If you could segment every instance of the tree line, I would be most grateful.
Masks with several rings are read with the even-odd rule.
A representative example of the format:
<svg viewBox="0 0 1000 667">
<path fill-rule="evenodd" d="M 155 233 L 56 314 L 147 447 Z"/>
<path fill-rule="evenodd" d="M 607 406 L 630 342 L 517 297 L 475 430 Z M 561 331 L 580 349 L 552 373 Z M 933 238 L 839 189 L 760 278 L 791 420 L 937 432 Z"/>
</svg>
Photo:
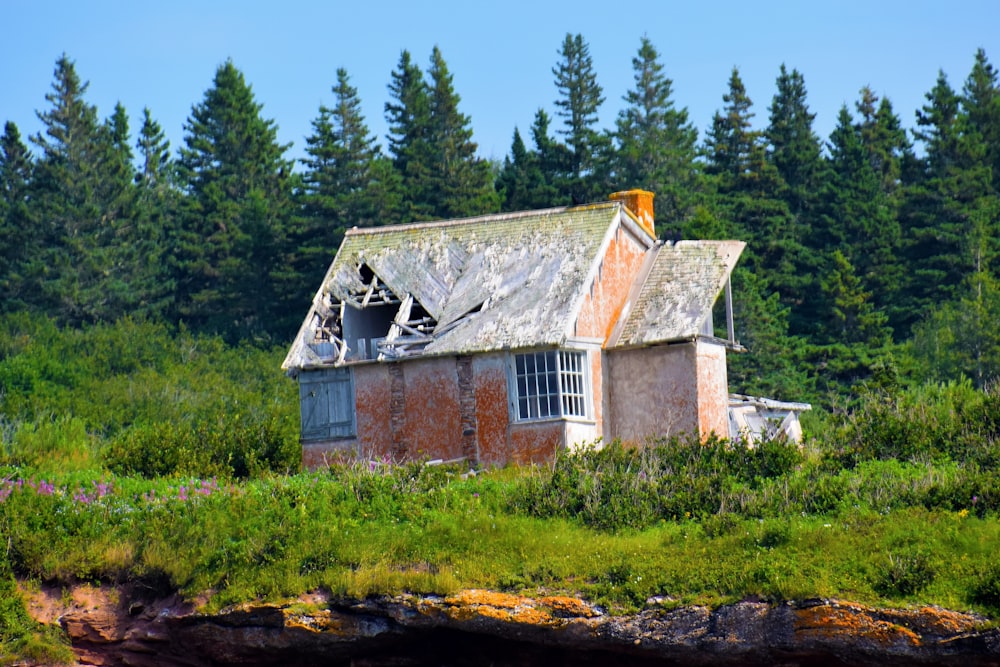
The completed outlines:
<svg viewBox="0 0 1000 667">
<path fill-rule="evenodd" d="M 184 123 L 183 145 L 174 153 L 148 107 L 134 137 L 121 104 L 102 121 L 68 55 L 58 58 L 46 108 L 37 113 L 45 129 L 25 141 L 15 124 L 6 122 L 0 146 L 0 310 L 44 313 L 63 325 L 77 327 L 131 316 L 224 336 L 231 341 L 283 342 L 292 336 L 345 229 L 600 201 L 616 190 L 640 187 L 655 192 L 657 229 L 663 238 L 738 238 L 749 244 L 734 278 L 739 338 L 752 354 L 735 356 L 730 372 L 733 390 L 797 399 L 840 400 L 860 388 L 966 378 L 982 388 L 1000 372 L 1000 284 L 1000 87 L 996 70 L 981 49 L 959 90 L 940 72 L 908 133 L 890 102 L 864 86 L 852 108 L 841 107 L 834 130 L 826 140 L 815 134 L 803 73 L 781 66 L 764 129 L 754 129 L 755 108 L 736 67 L 708 132 L 700 139 L 652 42 L 643 37 L 633 61 L 634 82 L 611 129 L 598 128 L 598 112 L 605 99 L 584 37 L 567 33 L 553 67 L 556 119 L 540 107 L 525 136 L 515 127 L 510 151 L 501 163 L 481 159 L 446 61 L 436 46 L 425 70 L 404 50 L 390 77 L 385 114 L 390 129 L 384 150 L 366 124 L 358 94 L 344 68 L 336 70 L 332 106 L 319 106 L 299 165 L 294 164 L 241 71 L 228 60 Z"/>
</svg>

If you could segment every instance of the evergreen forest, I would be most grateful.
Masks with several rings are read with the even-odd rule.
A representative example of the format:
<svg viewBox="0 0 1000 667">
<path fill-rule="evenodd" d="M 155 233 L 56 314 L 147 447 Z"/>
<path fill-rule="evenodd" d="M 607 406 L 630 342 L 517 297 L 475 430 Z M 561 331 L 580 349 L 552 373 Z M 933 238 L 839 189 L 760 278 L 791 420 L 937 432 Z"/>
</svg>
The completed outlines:
<svg viewBox="0 0 1000 667">
<path fill-rule="evenodd" d="M 909 131 L 891 102 L 863 86 L 854 105 L 842 107 L 830 137 L 815 134 L 803 73 L 781 66 L 767 110 L 756 108 L 735 67 L 707 133 L 699 136 L 655 46 L 643 37 L 632 61 L 635 79 L 611 128 L 598 126 L 598 113 L 606 98 L 583 35 L 567 34 L 552 68 L 554 118 L 540 105 L 530 129 L 513 128 L 511 149 L 502 162 L 481 158 L 444 54 L 434 47 L 425 68 L 404 50 L 389 77 L 384 111 L 389 130 L 384 146 L 369 129 L 347 70 L 336 70 L 332 106 L 319 105 L 300 161 L 293 161 L 240 69 L 230 60 L 219 66 L 203 98 L 193 103 L 180 147 L 171 147 L 150 108 L 135 131 L 120 103 L 104 118 L 87 100 L 87 84 L 68 55 L 57 58 L 51 89 L 37 113 L 45 130 L 26 138 L 8 121 L 0 143 L 0 312 L 30 312 L 72 329 L 129 318 L 264 347 L 288 344 L 345 229 L 602 201 L 616 190 L 642 188 L 655 192 L 657 231 L 664 238 L 741 239 L 749 244 L 734 277 L 737 336 L 750 353 L 733 358 L 730 383 L 734 391 L 842 407 L 864 388 L 913 386 L 928 382 L 967 381 L 981 390 L 1000 370 L 1000 225 L 1000 82 L 984 51 L 973 53 L 968 78 L 955 84 L 939 73 Z"/>
<path fill-rule="evenodd" d="M 501 162 L 481 158 L 444 55 L 435 47 L 425 68 L 404 50 L 389 77 L 385 144 L 371 133 L 347 70 L 335 71 L 332 105 L 317 108 L 302 160 L 294 161 L 235 62 L 223 63 L 184 124 L 183 146 L 172 147 L 150 108 L 134 131 L 121 104 L 105 118 L 87 100 L 87 83 L 65 53 L 56 61 L 51 89 L 37 113 L 45 130 L 27 138 L 9 121 L 0 137 L 0 545 L 0 665 L 72 663 L 65 633 L 29 617 L 24 593 L 45 584 L 134 584 L 157 594 L 211 595 L 210 606 L 293 597 L 319 588 L 356 598 L 405 591 L 441 594 L 469 588 L 560 591 L 597 601 L 615 614 L 648 607 L 836 597 L 884 606 L 932 604 L 1000 618 L 1000 490 L 1000 161 L 1000 79 L 982 49 L 971 55 L 968 77 L 953 84 L 940 72 L 908 127 L 891 102 L 863 86 L 828 138 L 815 134 L 803 73 L 781 66 L 766 112 L 756 110 L 737 68 L 704 137 L 674 94 L 668 68 L 649 39 L 638 40 L 632 85 L 611 128 L 597 125 L 605 95 L 583 36 L 568 34 L 557 52 L 551 117 L 542 102 L 529 129 L 512 128 L 511 150 Z M 633 187 L 653 191 L 661 239 L 741 239 L 749 244 L 732 278 L 737 336 L 750 353 L 730 356 L 730 390 L 814 404 L 803 448 L 772 441 L 750 449 L 719 440 L 652 442 L 643 450 L 612 443 L 534 467 L 485 471 L 365 460 L 300 475 L 296 389 L 278 366 L 346 229 L 603 201 L 609 193 Z"/>
</svg>

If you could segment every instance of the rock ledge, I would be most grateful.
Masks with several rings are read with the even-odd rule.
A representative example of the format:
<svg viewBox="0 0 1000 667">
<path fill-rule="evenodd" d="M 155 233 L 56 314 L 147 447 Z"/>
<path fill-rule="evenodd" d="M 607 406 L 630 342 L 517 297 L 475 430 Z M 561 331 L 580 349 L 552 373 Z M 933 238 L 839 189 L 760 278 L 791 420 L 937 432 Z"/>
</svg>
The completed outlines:
<svg viewBox="0 0 1000 667">
<path fill-rule="evenodd" d="M 69 635 L 80 665 L 147 667 L 201 667 L 233 665 L 281 665 L 344 664 L 372 666 L 478 665 L 488 661 L 496 665 L 620 664 L 749 665 L 1000 665 L 1000 630 L 989 627 L 983 617 L 931 607 L 902 610 L 879 609 L 837 600 L 814 600 L 776 604 L 746 601 L 714 609 L 697 606 L 668 609 L 655 605 L 631 616 L 613 616 L 582 600 L 563 596 L 527 597 L 485 590 L 464 590 L 450 596 L 399 595 L 348 601 L 317 592 L 283 604 L 245 604 L 206 614 L 176 597 L 148 600 L 129 590 L 80 586 L 68 595 L 59 589 L 30 592 L 29 609 L 41 622 L 59 623 Z"/>
</svg>

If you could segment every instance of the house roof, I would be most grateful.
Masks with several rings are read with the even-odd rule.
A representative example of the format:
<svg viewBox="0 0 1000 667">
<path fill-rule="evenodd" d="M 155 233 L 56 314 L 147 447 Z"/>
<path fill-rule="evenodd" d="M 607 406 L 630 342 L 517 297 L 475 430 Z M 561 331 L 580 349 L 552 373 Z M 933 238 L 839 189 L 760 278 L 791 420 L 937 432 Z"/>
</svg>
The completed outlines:
<svg viewBox="0 0 1000 667">
<path fill-rule="evenodd" d="M 615 202 L 438 222 L 349 230 L 315 298 L 313 306 L 284 364 L 285 369 L 317 365 L 320 359 L 308 349 L 318 316 L 342 302 L 350 306 L 366 287 L 360 267 L 365 264 L 390 291 L 400 298 L 409 293 L 436 322 L 434 338 L 421 349 L 423 354 L 463 354 L 490 350 L 563 345 L 581 294 L 607 238 L 622 215 L 623 205 Z M 643 241 L 653 246 L 653 238 Z"/>
<path fill-rule="evenodd" d="M 716 241 L 694 240 L 658 246 L 645 279 L 639 286 L 631 307 L 625 315 L 619 333 L 609 344 L 616 347 L 631 347 L 691 338 L 699 334 L 720 292 L 724 287 L 745 245 L 742 241 Z"/>
<path fill-rule="evenodd" d="M 637 225 L 634 217 L 619 201 L 438 222 L 349 230 L 314 299 L 313 304 L 282 366 L 288 370 L 324 366 L 351 360 L 354 353 L 332 357 L 317 344 L 326 335 L 335 340 L 344 309 L 370 307 L 375 303 L 392 304 L 409 318 L 408 295 L 432 318 L 427 334 L 412 327 L 398 334 L 412 341 L 420 355 L 451 355 L 510 349 L 560 346 L 567 342 L 584 298 L 598 273 L 605 249 L 621 226 L 627 228 L 652 254 L 648 274 L 619 336 L 619 345 L 646 344 L 695 332 L 723 286 L 744 244 L 737 242 L 686 242 L 663 247 Z"/>
</svg>

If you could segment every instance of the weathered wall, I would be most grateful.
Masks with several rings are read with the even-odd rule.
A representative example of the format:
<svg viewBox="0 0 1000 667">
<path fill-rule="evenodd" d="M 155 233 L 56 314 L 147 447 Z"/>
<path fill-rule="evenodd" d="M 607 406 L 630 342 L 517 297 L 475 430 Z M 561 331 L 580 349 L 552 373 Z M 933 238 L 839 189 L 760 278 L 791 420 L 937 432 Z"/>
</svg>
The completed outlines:
<svg viewBox="0 0 1000 667">
<path fill-rule="evenodd" d="M 452 459 L 463 457 L 461 442 L 462 431 L 456 358 L 451 357 L 416 359 L 398 365 L 405 370 L 405 447 L 397 447 L 397 457 L 416 459 Z"/>
<path fill-rule="evenodd" d="M 623 309 L 631 288 L 640 269 L 647 249 L 628 230 L 619 226 L 601 261 L 598 274 L 585 299 L 576 322 L 574 335 L 583 338 L 594 338 L 603 341 L 607 340 Z"/>
<path fill-rule="evenodd" d="M 518 464 L 541 463 L 550 462 L 554 457 L 557 451 L 566 444 L 565 433 L 565 421 L 557 419 L 538 422 L 532 422 L 512 423 L 509 428 L 509 462 Z"/>
<path fill-rule="evenodd" d="M 502 466 L 509 460 L 509 448 L 507 436 L 509 420 L 509 415 L 506 372 L 507 366 L 505 355 L 504 354 L 480 355 L 473 357 L 473 366 L 477 427 L 477 443 L 480 463 L 485 466 Z"/>
<path fill-rule="evenodd" d="M 698 401 L 700 433 L 704 438 L 713 432 L 720 437 L 729 438 L 728 411 L 728 379 L 725 347 L 719 344 L 700 340 L 696 343 L 698 374 Z"/>
<path fill-rule="evenodd" d="M 356 412 L 356 419 L 358 438 L 360 442 L 360 455 L 365 458 L 373 459 L 390 458 L 392 454 L 392 433 L 389 408 L 391 381 L 386 364 L 366 364 L 353 366 L 355 386 L 356 405 L 365 406 Z"/>
<path fill-rule="evenodd" d="M 630 291 L 641 268 L 647 248 L 624 227 L 618 226 L 601 260 L 599 271 L 584 300 L 574 328 L 574 336 L 606 343 L 626 304 Z M 592 408 L 595 425 L 592 433 L 567 432 L 567 443 L 571 445 L 580 442 L 579 438 L 594 439 L 604 432 L 604 416 L 602 354 L 590 353 L 593 404 Z"/>
<path fill-rule="evenodd" d="M 667 435 L 694 432 L 698 429 L 699 395 L 696 371 L 696 347 L 693 343 L 626 350 L 614 350 L 606 353 L 605 362 L 608 366 L 608 413 L 604 430 L 607 439 L 619 438 L 626 440 L 640 442 L 652 435 Z"/>
<path fill-rule="evenodd" d="M 565 442 L 567 447 L 571 449 L 576 449 L 581 445 L 588 445 L 595 442 L 597 439 L 602 437 L 602 432 L 595 424 L 587 422 L 567 420 L 565 423 Z"/>
<path fill-rule="evenodd" d="M 485 466 L 501 466 L 511 462 L 525 463 L 549 461 L 558 448 L 573 442 L 591 441 L 601 433 L 591 424 L 556 420 L 539 423 L 510 424 L 507 387 L 507 356 L 503 353 L 466 357 L 441 357 L 408 360 L 404 363 L 367 363 L 353 366 L 357 414 L 357 438 L 303 445 L 303 467 L 313 469 L 356 455 L 362 458 L 404 460 L 465 458 Z M 599 364 L 595 376 L 600 377 Z"/>
</svg>

